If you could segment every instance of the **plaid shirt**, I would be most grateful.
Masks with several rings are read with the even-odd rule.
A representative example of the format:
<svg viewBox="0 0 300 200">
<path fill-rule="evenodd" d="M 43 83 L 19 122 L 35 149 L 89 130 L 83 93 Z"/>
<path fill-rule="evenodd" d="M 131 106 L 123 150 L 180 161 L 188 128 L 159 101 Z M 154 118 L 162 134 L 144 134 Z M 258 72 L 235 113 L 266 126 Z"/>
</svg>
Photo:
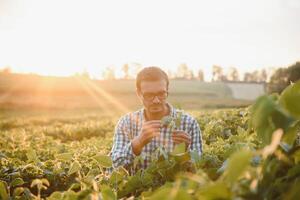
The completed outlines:
<svg viewBox="0 0 300 200">
<path fill-rule="evenodd" d="M 110 153 L 113 163 L 113 167 L 116 168 L 122 166 L 129 170 L 131 172 L 135 173 L 130 167 L 134 160 L 136 156 L 133 152 L 132 148 L 131 141 L 134 137 L 138 136 L 141 130 L 143 121 L 145 121 L 144 109 L 140 109 L 140 110 L 127 114 L 120 119 L 117 124 L 115 128 L 114 141 L 112 149 Z M 148 144 L 144 146 L 140 155 L 145 159 L 141 166 L 144 170 L 151 162 L 151 154 L 159 147 L 164 147 L 167 152 L 171 152 L 175 146 L 172 139 L 172 134 L 170 128 L 162 127 L 160 136 L 152 139 Z M 187 113 L 183 112 L 181 116 L 181 123 L 180 127 L 174 127 L 178 130 L 183 130 L 191 136 L 191 144 L 189 147 L 189 151 L 196 151 L 200 157 L 202 153 L 202 143 L 201 132 L 198 124 L 196 120 L 191 116 Z M 169 104 L 170 110 L 170 115 L 175 118 L 178 110 L 174 108 Z"/>
</svg>

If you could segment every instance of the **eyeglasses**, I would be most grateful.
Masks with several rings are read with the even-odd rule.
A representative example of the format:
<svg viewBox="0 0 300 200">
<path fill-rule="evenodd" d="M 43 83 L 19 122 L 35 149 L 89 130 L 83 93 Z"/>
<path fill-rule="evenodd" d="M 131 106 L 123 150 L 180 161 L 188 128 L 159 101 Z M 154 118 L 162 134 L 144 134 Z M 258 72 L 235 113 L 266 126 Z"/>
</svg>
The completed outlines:
<svg viewBox="0 0 300 200">
<path fill-rule="evenodd" d="M 165 100 L 167 98 L 168 94 L 168 92 L 164 91 L 156 93 L 146 93 L 148 92 L 142 93 L 143 98 L 147 101 L 153 101 L 155 97 L 157 97 L 161 100 Z"/>
</svg>

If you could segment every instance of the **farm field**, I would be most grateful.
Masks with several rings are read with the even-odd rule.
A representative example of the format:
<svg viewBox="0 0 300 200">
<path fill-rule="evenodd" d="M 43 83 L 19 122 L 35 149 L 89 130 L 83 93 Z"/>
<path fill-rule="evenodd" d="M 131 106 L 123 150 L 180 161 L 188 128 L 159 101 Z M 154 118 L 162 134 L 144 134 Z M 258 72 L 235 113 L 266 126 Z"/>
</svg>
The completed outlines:
<svg viewBox="0 0 300 200">
<path fill-rule="evenodd" d="M 159 149 L 153 157 L 153 164 L 144 171 L 139 171 L 136 175 L 131 175 L 123 168 L 116 169 L 110 174 L 105 170 L 111 167 L 111 161 L 108 155 L 111 148 L 114 126 L 123 111 L 116 112 L 112 115 L 96 109 L 33 109 L 23 110 L 6 108 L 1 110 L 0 117 L 0 198 L 5 199 L 114 199 L 120 198 L 155 199 L 299 199 L 300 178 L 300 144 L 299 140 L 300 124 L 300 109 L 299 104 L 300 82 L 288 87 L 281 96 L 274 95 L 261 97 L 249 107 L 212 110 L 188 109 L 197 120 L 202 130 L 204 154 L 200 157 L 186 151 L 182 145 L 178 145 L 171 154 L 166 154 L 163 149 Z M 135 159 L 135 164 L 141 163 L 144 157 L 140 156 Z"/>
<path fill-rule="evenodd" d="M 140 103 L 135 93 L 135 80 L 92 80 L 84 78 L 74 77 L 47 77 L 35 75 L 7 74 L 6 75 L 0 75 L 0 108 L 13 108 L 42 109 L 77 109 L 82 108 L 107 110 L 114 115 L 117 112 L 121 111 L 123 113 L 140 108 Z M 170 85 L 170 92 L 169 101 L 173 104 L 191 110 L 240 107 L 250 105 L 254 101 L 234 99 L 232 96 L 232 92 L 226 84 L 220 82 L 210 83 L 202 82 L 195 80 L 171 80 Z"/>
</svg>

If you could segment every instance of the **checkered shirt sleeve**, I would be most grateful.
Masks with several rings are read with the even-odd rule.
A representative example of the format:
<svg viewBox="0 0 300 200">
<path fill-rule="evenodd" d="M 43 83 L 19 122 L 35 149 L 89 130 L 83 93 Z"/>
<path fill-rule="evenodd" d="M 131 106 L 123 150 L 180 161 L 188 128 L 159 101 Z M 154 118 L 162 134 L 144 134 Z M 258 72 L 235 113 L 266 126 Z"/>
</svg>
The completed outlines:
<svg viewBox="0 0 300 200">
<path fill-rule="evenodd" d="M 111 153 L 111 155 L 113 163 L 113 167 L 116 168 L 120 166 L 122 166 L 128 169 L 130 165 L 133 161 L 135 156 L 132 149 L 131 142 L 131 138 L 129 126 L 125 116 L 119 120 L 115 128 L 114 141 Z"/>
<path fill-rule="evenodd" d="M 189 133 L 191 136 L 191 140 L 190 151 L 195 151 L 197 152 L 199 156 L 201 156 L 203 151 L 202 146 L 202 137 L 201 130 L 198 123 L 195 119 L 191 117 L 190 119 L 191 121 L 191 128 L 189 132 Z"/>
</svg>

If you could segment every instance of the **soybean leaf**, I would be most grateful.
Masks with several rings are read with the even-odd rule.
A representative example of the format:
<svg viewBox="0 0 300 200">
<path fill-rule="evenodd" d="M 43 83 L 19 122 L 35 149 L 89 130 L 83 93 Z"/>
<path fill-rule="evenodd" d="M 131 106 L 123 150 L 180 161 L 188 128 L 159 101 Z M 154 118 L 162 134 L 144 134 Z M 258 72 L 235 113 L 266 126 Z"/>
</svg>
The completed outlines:
<svg viewBox="0 0 300 200">
<path fill-rule="evenodd" d="M 250 121 L 250 122 L 252 126 L 256 131 L 259 137 L 265 145 L 269 144 L 271 140 L 272 134 L 275 128 L 270 123 L 270 117 L 273 112 L 274 112 L 275 108 L 275 103 L 273 99 L 271 97 L 267 96 L 261 96 L 256 102 L 253 106 L 252 109 L 252 115 Z"/>
<path fill-rule="evenodd" d="M 117 198 L 116 194 L 115 194 L 111 188 L 105 185 L 104 184 L 101 188 L 101 193 L 103 200 L 116 200 Z"/>
<path fill-rule="evenodd" d="M 166 199 L 170 199 L 171 188 L 164 187 L 160 189 L 155 192 L 154 193 L 150 198 L 152 200 L 159 200 Z"/>
<path fill-rule="evenodd" d="M 69 171 L 68 170 L 68 175 L 70 175 L 77 172 L 81 169 L 81 167 L 78 161 L 74 161 L 71 165 Z"/>
<path fill-rule="evenodd" d="M 300 183 L 299 179 L 295 181 L 289 190 L 284 199 L 287 200 L 296 200 L 300 199 L 300 192 L 299 194 Z"/>
<path fill-rule="evenodd" d="M 60 153 L 62 154 L 58 154 L 54 157 L 56 157 L 56 159 L 67 161 L 68 161 L 72 160 L 73 156 L 73 154 L 71 153 Z"/>
<path fill-rule="evenodd" d="M 9 196 L 7 190 L 7 186 L 6 182 L 4 182 L 0 181 L 0 195 L 1 199 L 9 199 Z"/>
<path fill-rule="evenodd" d="M 300 119 L 300 81 L 297 82 L 288 86 L 282 93 L 279 100 L 280 104 L 293 116 L 298 119 Z"/>
<path fill-rule="evenodd" d="M 296 164 L 299 164 L 300 162 L 300 149 L 299 149 L 293 153 L 292 157 L 293 157 Z"/>
<path fill-rule="evenodd" d="M 35 150 L 31 149 L 30 148 L 26 154 L 27 158 L 29 162 L 33 161 L 34 162 L 38 162 L 38 158 Z"/>
<path fill-rule="evenodd" d="M 235 153 L 230 157 L 228 161 L 228 165 L 223 175 L 224 175 L 225 181 L 232 185 L 240 176 L 246 169 L 249 166 L 251 158 L 252 158 L 252 152 L 251 152 L 247 150 L 242 150 Z"/>
<path fill-rule="evenodd" d="M 118 171 L 115 170 L 111 173 L 109 181 L 111 184 L 116 184 L 123 180 L 124 177 L 123 174 Z"/>
<path fill-rule="evenodd" d="M 199 191 L 198 195 L 199 199 L 206 199 L 210 200 L 219 199 L 232 199 L 231 194 L 231 192 L 227 186 L 224 182 L 217 182 L 211 185 L 206 186 L 202 189 Z"/>
<path fill-rule="evenodd" d="M 97 155 L 93 157 L 99 164 L 100 165 L 103 167 L 107 168 L 112 167 L 112 160 L 110 156 L 102 155 Z"/>
<path fill-rule="evenodd" d="M 187 191 L 181 188 L 179 188 L 174 199 L 175 200 L 183 200 L 181 199 L 188 200 L 192 200 L 192 198 L 187 192 Z"/>
<path fill-rule="evenodd" d="M 56 192 L 58 191 L 54 192 L 46 199 L 49 200 L 54 200 L 61 199 L 65 196 L 67 196 L 63 194 L 65 193 L 60 192 Z"/>
<path fill-rule="evenodd" d="M 176 145 L 172 153 L 172 155 L 176 155 L 180 154 L 185 153 L 186 149 L 186 144 L 185 143 L 181 143 L 177 145 Z"/>
<path fill-rule="evenodd" d="M 22 187 L 18 187 L 14 189 L 13 194 L 14 197 L 20 196 L 24 191 L 24 188 Z"/>
<path fill-rule="evenodd" d="M 169 126 L 173 120 L 174 119 L 170 116 L 164 116 L 161 120 L 162 126 L 169 127 Z"/>
<path fill-rule="evenodd" d="M 294 143 L 297 137 L 297 134 L 299 130 L 300 124 L 299 120 L 298 122 L 293 125 L 289 127 L 283 136 L 283 137 L 282 141 L 291 146 L 294 144 Z"/>
<path fill-rule="evenodd" d="M 190 195 L 184 190 L 180 188 L 178 189 L 166 187 L 163 187 L 155 192 L 149 199 L 152 200 L 171 199 L 169 200 L 181 200 L 183 199 L 188 200 L 192 199 Z"/>
<path fill-rule="evenodd" d="M 10 184 L 10 186 L 14 187 L 22 185 L 25 183 L 22 178 L 17 178 L 13 180 Z"/>
</svg>

